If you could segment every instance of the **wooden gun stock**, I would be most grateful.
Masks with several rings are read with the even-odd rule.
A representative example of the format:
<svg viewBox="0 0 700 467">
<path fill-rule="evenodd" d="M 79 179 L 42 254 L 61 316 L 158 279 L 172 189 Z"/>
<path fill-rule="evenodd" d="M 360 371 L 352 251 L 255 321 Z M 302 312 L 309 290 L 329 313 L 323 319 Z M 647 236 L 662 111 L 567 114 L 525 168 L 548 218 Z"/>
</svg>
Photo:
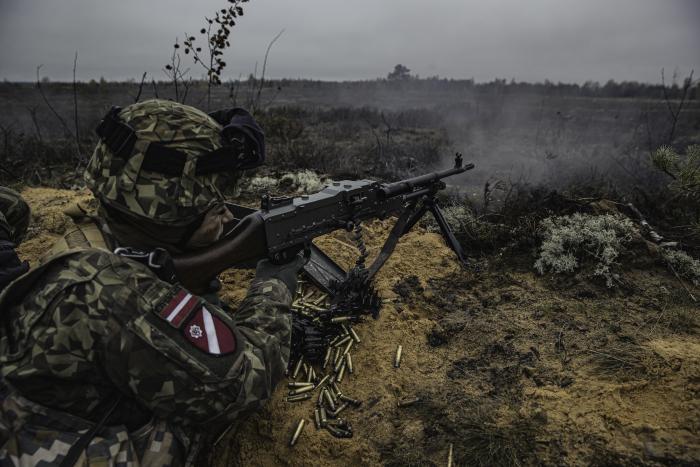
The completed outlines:
<svg viewBox="0 0 700 467">
<path fill-rule="evenodd" d="M 267 257 L 267 249 L 264 220 L 259 212 L 255 212 L 242 219 L 228 235 L 205 249 L 195 251 L 173 257 L 174 268 L 178 279 L 183 286 L 194 293 L 202 293 L 208 290 L 209 284 L 216 276 L 235 265 L 245 263 L 254 263 L 261 259 Z"/>
</svg>

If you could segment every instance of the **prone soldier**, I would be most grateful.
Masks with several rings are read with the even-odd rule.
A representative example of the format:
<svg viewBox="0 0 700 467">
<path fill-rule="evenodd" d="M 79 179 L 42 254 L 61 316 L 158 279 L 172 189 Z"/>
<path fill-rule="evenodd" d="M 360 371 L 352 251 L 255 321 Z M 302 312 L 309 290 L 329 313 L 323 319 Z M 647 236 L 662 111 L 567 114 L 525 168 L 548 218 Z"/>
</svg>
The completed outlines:
<svg viewBox="0 0 700 467">
<path fill-rule="evenodd" d="M 261 405 L 282 377 L 289 360 L 292 326 L 289 308 L 303 259 L 298 256 L 282 266 L 260 261 L 251 287 L 236 312 L 230 315 L 210 291 L 187 290 L 176 281 L 168 255 L 198 249 L 216 241 L 232 216 L 223 203 L 222 189 L 235 183 L 241 171 L 261 164 L 264 159 L 264 135 L 252 116 L 240 108 L 209 115 L 191 107 L 167 101 L 153 100 L 110 111 L 98 128 L 99 142 L 86 171 L 86 181 L 99 203 L 98 215 L 69 232 L 46 260 L 10 285 L 0 297 L 0 465 L 169 465 L 190 465 L 207 436 L 219 434 Z"/>
</svg>

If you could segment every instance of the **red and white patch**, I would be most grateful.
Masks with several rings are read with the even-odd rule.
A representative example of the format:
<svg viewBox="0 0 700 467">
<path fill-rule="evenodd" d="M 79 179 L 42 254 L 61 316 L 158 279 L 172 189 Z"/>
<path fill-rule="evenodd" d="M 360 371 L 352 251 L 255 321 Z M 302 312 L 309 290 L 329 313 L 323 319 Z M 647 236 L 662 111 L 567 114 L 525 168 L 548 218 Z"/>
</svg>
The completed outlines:
<svg viewBox="0 0 700 467">
<path fill-rule="evenodd" d="M 201 350 L 212 355 L 224 355 L 234 352 L 236 348 L 236 341 L 232 329 L 219 318 L 214 315 L 202 305 L 183 329 L 184 337 Z"/>
<path fill-rule="evenodd" d="M 196 297 L 184 290 L 180 290 L 159 313 L 160 317 L 167 321 L 174 327 L 179 328 L 181 324 L 189 315 L 199 302 Z"/>
</svg>

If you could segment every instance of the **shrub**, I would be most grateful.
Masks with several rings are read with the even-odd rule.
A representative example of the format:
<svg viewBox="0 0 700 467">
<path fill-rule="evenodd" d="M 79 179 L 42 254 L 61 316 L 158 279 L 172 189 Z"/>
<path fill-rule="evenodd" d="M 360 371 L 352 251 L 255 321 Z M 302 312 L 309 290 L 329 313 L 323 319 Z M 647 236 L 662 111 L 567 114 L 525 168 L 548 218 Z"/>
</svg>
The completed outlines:
<svg viewBox="0 0 700 467">
<path fill-rule="evenodd" d="M 678 275 L 691 281 L 696 285 L 700 285 L 700 260 L 696 260 L 686 253 L 684 251 L 671 249 L 662 249 L 662 256 L 667 263 Z"/>
<path fill-rule="evenodd" d="M 599 276 L 604 278 L 608 287 L 613 287 L 617 276 L 614 271 L 617 259 L 625 250 L 625 245 L 631 241 L 636 230 L 634 224 L 625 217 L 606 214 L 597 216 L 577 213 L 570 216 L 548 217 L 540 223 L 542 240 L 539 256 L 534 265 L 535 269 L 541 274 L 549 271 L 556 274 L 563 273 L 570 273 L 576 270 L 582 261 L 588 259 L 595 261 L 594 276 Z"/>
</svg>

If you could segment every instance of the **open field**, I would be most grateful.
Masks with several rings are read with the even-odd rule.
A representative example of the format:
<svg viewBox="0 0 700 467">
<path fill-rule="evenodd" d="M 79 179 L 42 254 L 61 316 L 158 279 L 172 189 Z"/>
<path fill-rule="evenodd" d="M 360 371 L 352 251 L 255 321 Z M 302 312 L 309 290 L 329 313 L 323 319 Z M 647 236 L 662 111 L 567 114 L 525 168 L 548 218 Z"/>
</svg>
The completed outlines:
<svg viewBox="0 0 700 467">
<path fill-rule="evenodd" d="M 677 274 L 626 203 L 633 203 L 663 236 L 697 258 L 700 248 L 700 198 L 677 196 L 668 175 L 654 168 L 650 156 L 663 143 L 680 150 L 700 140 L 700 100 L 687 101 L 674 127 L 668 108 L 680 102 L 645 98 L 584 97 L 555 88 L 475 87 L 457 83 L 407 82 L 327 83 L 290 81 L 263 88 L 257 115 L 267 134 L 270 168 L 245 176 L 245 201 L 253 206 L 259 193 L 299 193 L 329 178 L 397 179 L 448 165 L 452 152 L 461 151 L 477 168 L 450 182 L 450 198 L 443 201 L 456 212 L 449 217 L 474 266 L 461 269 L 439 236 L 425 223 L 406 236 L 377 278 L 377 288 L 384 301 L 380 317 L 357 326 L 362 342 L 353 350 L 356 372 L 340 384 L 344 393 L 364 403 L 345 412 L 356 433 L 352 439 L 337 439 L 313 426 L 313 401 L 285 403 L 286 384 L 281 384 L 268 405 L 205 453 L 212 465 L 270 466 L 345 465 L 445 466 L 451 444 L 456 465 L 499 466 L 538 465 L 700 465 L 700 314 L 698 281 Z M 79 173 L 94 144 L 92 128 L 110 105 L 129 105 L 138 93 L 138 84 L 85 84 L 78 86 L 78 117 L 75 125 L 71 84 L 44 83 L 46 96 L 64 123 L 51 112 L 32 84 L 1 83 L 0 182 L 19 188 L 35 212 L 27 240 L 19 248 L 20 256 L 34 262 L 71 223 L 62 212 L 72 201 L 90 199 Z M 595 262 L 584 255 L 574 273 L 538 274 L 533 267 L 542 244 L 542 220 L 576 212 L 592 216 L 607 214 L 630 218 L 635 230 L 615 261 L 614 288 L 594 274 Z M 318 239 L 317 243 L 342 265 L 351 266 L 358 253 L 345 231 Z M 253 272 L 239 271 L 223 274 L 223 296 L 234 305 L 243 297 Z M 391 220 L 369 223 L 366 228 L 370 260 L 391 228 Z M 319 175 L 311 185 L 277 184 L 280 175 L 306 169 Z M 140 98 L 171 95 L 172 89 L 161 83 L 155 88 L 146 82 Z M 219 87 L 213 97 L 212 109 L 232 104 L 231 90 Z M 309 422 L 294 449 L 286 445 L 300 417 Z M 206 106 L 203 88 L 192 89 L 188 104 Z M 243 86 L 236 91 L 236 103 L 254 102 Z M 401 368 L 392 366 L 396 345 L 404 346 Z M 413 396 L 421 399 L 409 407 L 397 407 L 398 401 Z"/>
</svg>

